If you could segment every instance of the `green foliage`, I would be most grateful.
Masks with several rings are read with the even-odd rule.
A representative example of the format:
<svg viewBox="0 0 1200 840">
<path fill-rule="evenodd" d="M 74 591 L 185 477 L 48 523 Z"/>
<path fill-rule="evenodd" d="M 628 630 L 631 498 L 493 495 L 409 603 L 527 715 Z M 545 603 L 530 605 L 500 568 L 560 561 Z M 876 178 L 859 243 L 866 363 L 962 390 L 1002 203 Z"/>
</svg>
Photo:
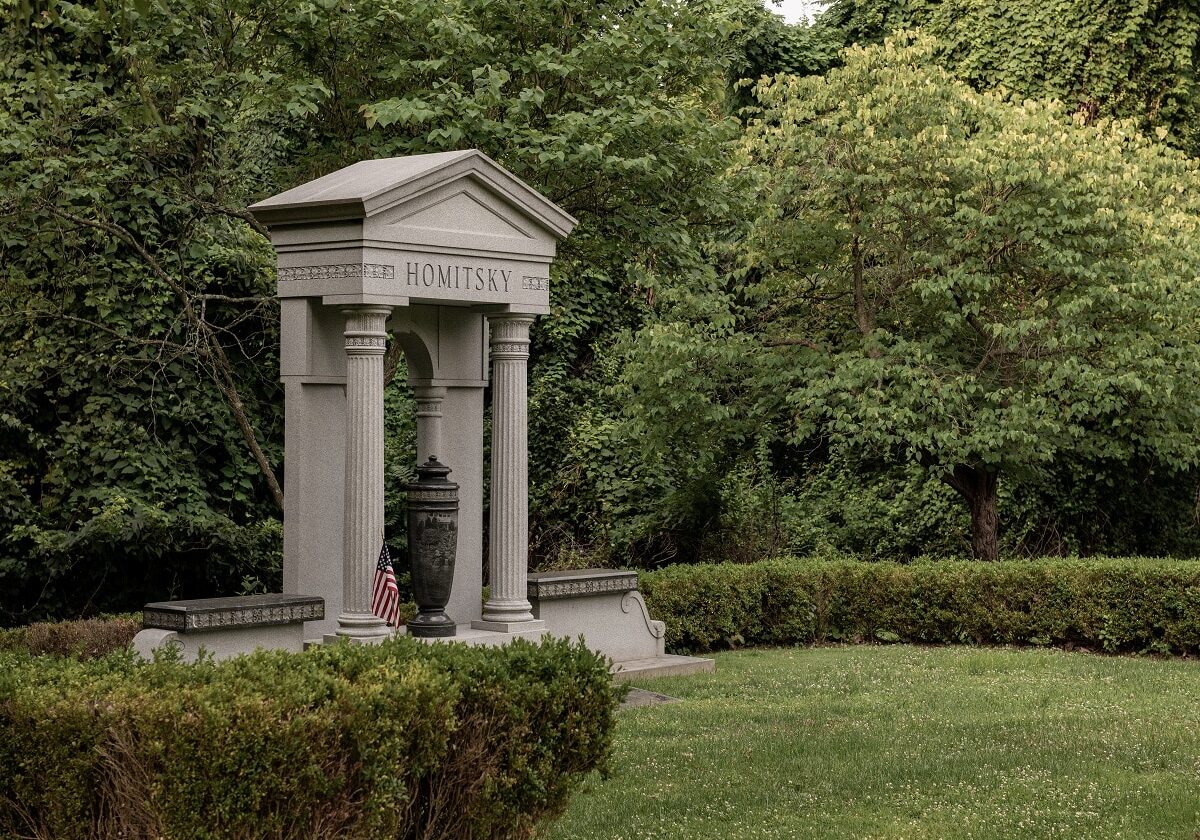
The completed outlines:
<svg viewBox="0 0 1200 840">
<path fill-rule="evenodd" d="M 1008 88 L 1022 97 L 1059 99 L 1091 120 L 1098 116 L 1135 119 L 1144 130 L 1161 129 L 1165 141 L 1195 157 L 1200 155 L 1200 9 L 1191 0 L 1152 0 L 1148 2 L 1096 4 L 1087 0 L 1010 0 L 1001 5 L 987 0 L 901 0 L 835 0 L 821 19 L 822 26 L 843 32 L 846 43 L 873 43 L 902 28 L 920 27 L 940 41 L 939 60 L 957 76 L 979 89 Z"/>
<path fill-rule="evenodd" d="M 584 648 L 559 640 L 537 646 L 519 642 L 498 650 L 451 645 L 429 646 L 401 637 L 378 646 L 328 645 L 300 654 L 262 652 L 217 664 L 141 663 L 125 653 L 86 663 L 0 654 L 0 768 L 7 785 L 0 797 L 0 835 L 111 838 L 132 836 L 321 838 L 344 837 L 530 837 L 539 823 L 558 813 L 585 773 L 606 765 L 619 690 L 610 683 L 606 662 Z"/>
<path fill-rule="evenodd" d="M 620 410 L 605 389 L 615 376 L 611 350 L 614 334 L 642 323 L 662 276 L 685 277 L 707 270 L 696 232 L 720 219 L 729 202 L 719 178 L 724 144 L 736 134 L 736 124 L 720 115 L 723 79 L 745 25 L 724 3 L 681 4 L 659 0 L 620 5 L 585 2 L 467 2 L 452 5 L 428 0 L 415 3 L 377 2 L 326 17 L 295 35 L 308 52 L 324 54 L 331 39 L 345 46 L 320 73 L 337 97 L 322 103 L 318 124 L 324 153 L 294 167 L 295 182 L 364 156 L 398 155 L 477 146 L 578 218 L 580 224 L 561 247 L 553 270 L 550 317 L 540 319 L 533 333 L 529 402 L 531 536 L 535 562 L 552 562 L 562 553 L 605 544 L 614 522 L 609 509 L 623 502 L 610 494 L 630 465 L 610 466 L 592 457 L 616 443 L 606 436 Z M 398 428 L 389 431 L 389 456 L 404 457 L 409 438 Z M 401 505 L 389 505 L 389 540 L 399 541 Z M 423 33 L 423 38 L 395 39 L 397 30 Z M 393 501 L 399 481 L 388 478 Z"/>
<path fill-rule="evenodd" d="M 740 54 L 729 67 L 730 107 L 736 112 L 756 104 L 752 86 L 763 77 L 782 73 L 798 75 L 822 74 L 837 63 L 844 40 L 842 30 L 824 24 L 820 18 L 814 25 L 804 22 L 788 25 L 779 14 L 772 12 L 764 3 L 752 3 L 741 10 L 744 23 L 738 39 L 742 46 Z"/>
<path fill-rule="evenodd" d="M 839 560 L 776 560 L 744 565 L 706 564 L 673 567 L 641 575 L 640 586 L 654 617 L 667 623 L 668 645 L 677 650 L 700 651 L 739 645 L 787 645 L 837 641 L 901 641 L 936 644 L 998 644 L 1080 646 L 1110 652 L 1148 652 L 1193 655 L 1200 650 L 1200 561 L 1140 558 L 1088 559 L 1067 558 L 978 563 L 967 561 L 924 561 L 906 565 Z"/>
<path fill-rule="evenodd" d="M 0 0 L 0 380 L 0 623 L 136 606 L 149 598 L 277 588 L 281 418 L 271 248 L 242 212 L 247 203 L 359 159 L 477 146 L 580 218 L 554 269 L 551 315 L 535 327 L 531 379 L 531 531 L 535 564 L 573 563 L 581 556 L 647 565 L 700 556 L 743 560 L 781 549 L 854 550 L 881 557 L 956 551 L 963 517 L 913 464 L 942 476 L 962 467 L 1002 479 L 993 490 L 1007 521 L 998 543 L 1013 550 L 1093 550 L 1098 544 L 1153 551 L 1196 542 L 1182 515 L 1192 488 L 1194 293 L 1196 170 L 1105 117 L 1131 116 L 1179 148 L 1195 150 L 1195 10 L 1175 0 L 1097 12 L 1078 0 L 1012 4 L 839 2 L 813 26 L 787 26 L 752 0 L 585 2 L 581 0 L 438 0 L 260 4 L 239 0 L 86 4 Z M 399 488 L 411 475 L 412 401 L 398 382 L 388 390 L 388 541 L 398 550 L 405 542 Z M 803 82 L 780 80 L 752 95 L 768 110 L 744 148 L 758 163 L 722 177 L 739 124 L 725 115 L 752 100 L 738 79 L 824 72 L 848 58 L 851 66 Z M 939 35 L 940 45 L 835 54 L 843 38 L 866 41 L 915 22 Z M 875 327 L 846 330 L 854 236 Z M 1064 100 L 1061 107 L 972 95 L 931 66 L 937 60 L 972 85 Z M 857 217 L 839 204 L 842 194 L 863 202 Z"/>
<path fill-rule="evenodd" d="M 945 483 L 932 479 L 919 465 L 872 464 L 862 459 L 834 454 L 828 461 L 810 467 L 788 511 L 794 533 L 787 550 L 805 556 L 817 552 L 849 555 L 864 560 L 906 561 L 922 555 L 942 557 L 962 556 L 970 552 L 968 532 L 969 519 L 958 498 Z M 999 507 L 1011 531 L 1016 519 L 1009 498 L 1002 494 Z M 1007 532 L 1002 543 L 1008 554 L 1021 553 L 1011 545 Z M 760 560 L 774 555 L 764 553 L 753 559 Z"/>
<path fill-rule="evenodd" d="M 671 562 L 752 562 L 787 553 L 803 556 L 851 556 L 862 560 L 907 562 L 919 557 L 961 557 L 970 553 L 969 516 L 956 492 L 917 464 L 894 463 L 841 452 L 816 452 L 795 460 L 793 447 L 778 446 L 713 470 L 713 478 L 682 486 L 641 480 L 634 468 L 624 483 L 605 485 L 620 505 L 607 508 L 612 524 L 604 550 L 560 559 L 561 566 L 620 564 L 652 568 Z M 1077 463 L 1068 458 L 1043 475 L 1001 482 L 998 495 L 1000 555 L 1008 558 L 1102 554 L 1200 556 L 1200 540 L 1195 521 L 1194 478 L 1141 463 Z M 626 463 L 631 456 L 614 444 L 613 461 L 595 461 L 598 474 Z M 649 473 L 653 480 L 672 475 L 665 470 Z M 661 470 L 664 461 L 647 461 Z"/>
<path fill-rule="evenodd" d="M 244 576 L 269 578 L 279 541 L 265 476 L 252 459 L 247 439 L 254 436 L 272 461 L 281 416 L 275 370 L 275 313 L 269 245 L 235 214 L 271 162 L 272 149 L 260 148 L 267 112 L 305 97 L 267 61 L 270 12 L 203 0 L 175 10 L 159 3 L 81 5 L 53 2 L 30 8 L 5 2 L 0 69 L 0 210 L 3 214 L 0 295 L 0 414 L 5 418 L 0 454 L 3 481 L 0 621 L 132 606 L 168 594 L 204 595 L 234 588 Z"/>
<path fill-rule="evenodd" d="M 623 373 L 634 425 L 662 453 L 698 448 L 681 469 L 696 473 L 759 441 L 919 465 L 954 488 L 970 504 L 976 555 L 995 557 L 997 477 L 1042 480 L 1066 461 L 1119 463 L 1143 459 L 1171 472 L 1189 469 L 1200 454 L 1195 433 L 1200 364 L 1195 352 L 1200 295 L 1195 279 L 1200 261 L 1200 168 L 1180 154 L 1144 138 L 1128 123 L 1073 119 L 1060 105 L 975 92 L 933 65 L 933 43 L 903 38 L 879 47 L 846 51 L 844 65 L 822 78 L 781 77 L 758 88 L 765 110 L 746 135 L 746 172 L 758 182 L 760 209 L 741 249 L 741 270 L 706 287 L 681 289 L 673 313 L 641 331 Z"/>
<path fill-rule="evenodd" d="M 236 525 L 229 517 L 200 509 L 172 509 L 162 499 L 152 505 L 115 492 L 90 512 L 92 516 L 73 530 L 22 524 L 13 527 L 5 541 L 12 555 L 0 558 L 0 572 L 7 582 L 5 618 L 26 621 L 43 616 L 59 616 L 104 610 L 115 604 L 135 608 L 152 599 L 162 599 L 170 595 L 278 591 L 281 568 L 281 524 L 276 518 Z M 136 554 L 117 560 L 130 550 Z"/>
</svg>

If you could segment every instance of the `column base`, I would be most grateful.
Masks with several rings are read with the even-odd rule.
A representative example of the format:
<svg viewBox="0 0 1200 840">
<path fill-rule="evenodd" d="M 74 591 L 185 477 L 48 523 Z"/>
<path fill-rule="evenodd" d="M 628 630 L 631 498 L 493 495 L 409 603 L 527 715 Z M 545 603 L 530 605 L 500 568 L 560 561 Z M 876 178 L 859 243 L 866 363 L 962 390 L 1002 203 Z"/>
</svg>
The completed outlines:
<svg viewBox="0 0 1200 840">
<path fill-rule="evenodd" d="M 536 620 L 530 601 L 524 595 L 524 587 L 522 587 L 522 598 L 491 598 L 483 605 L 481 619 L 485 621 L 503 623 L 524 622 Z"/>
<path fill-rule="evenodd" d="M 379 644 L 395 635 L 405 635 L 403 628 L 398 630 L 390 631 L 388 635 L 376 637 L 364 637 L 343 635 L 336 633 L 324 634 L 319 641 L 313 640 L 305 640 L 306 649 L 311 644 L 320 644 L 324 645 L 340 643 L 355 644 Z"/>
<path fill-rule="evenodd" d="M 335 635 L 339 638 L 347 638 L 358 643 L 377 643 L 392 636 L 394 632 L 382 619 L 371 614 L 344 613 L 338 616 L 338 627 Z"/>
<path fill-rule="evenodd" d="M 538 632 L 547 630 L 546 621 L 537 619 L 527 619 L 512 621 L 475 620 L 470 623 L 472 629 L 514 634 L 515 633 Z"/>
</svg>

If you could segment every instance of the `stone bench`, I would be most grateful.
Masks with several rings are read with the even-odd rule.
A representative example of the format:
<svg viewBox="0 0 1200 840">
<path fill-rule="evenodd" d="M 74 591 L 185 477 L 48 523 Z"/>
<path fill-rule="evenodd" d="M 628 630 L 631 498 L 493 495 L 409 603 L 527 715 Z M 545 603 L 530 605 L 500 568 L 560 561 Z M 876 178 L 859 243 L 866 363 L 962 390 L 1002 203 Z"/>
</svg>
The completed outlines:
<svg viewBox="0 0 1200 840">
<path fill-rule="evenodd" d="M 153 651 L 168 646 L 178 647 L 184 661 L 195 661 L 202 650 L 216 659 L 224 659 L 261 648 L 299 652 L 303 649 L 304 622 L 324 619 L 324 599 L 319 597 L 284 594 L 259 595 L 146 603 L 143 612 L 143 629 L 133 640 L 134 649 L 145 658 L 152 658 Z"/>
<path fill-rule="evenodd" d="M 582 635 L 590 648 L 608 656 L 616 662 L 662 657 L 664 653 L 665 624 L 651 619 L 644 601 L 638 591 L 637 572 L 632 570 L 586 569 L 529 574 L 528 579 L 528 596 L 535 618 L 545 620 L 555 634 L 573 638 Z"/>
<path fill-rule="evenodd" d="M 537 573 L 528 575 L 528 595 L 534 617 L 545 620 L 553 635 L 574 638 L 582 636 L 587 646 L 613 660 L 614 679 L 688 674 L 714 671 L 714 660 L 666 654 L 664 649 L 665 623 L 650 618 L 646 604 L 638 589 L 637 572 L 632 570 L 587 569 Z"/>
</svg>

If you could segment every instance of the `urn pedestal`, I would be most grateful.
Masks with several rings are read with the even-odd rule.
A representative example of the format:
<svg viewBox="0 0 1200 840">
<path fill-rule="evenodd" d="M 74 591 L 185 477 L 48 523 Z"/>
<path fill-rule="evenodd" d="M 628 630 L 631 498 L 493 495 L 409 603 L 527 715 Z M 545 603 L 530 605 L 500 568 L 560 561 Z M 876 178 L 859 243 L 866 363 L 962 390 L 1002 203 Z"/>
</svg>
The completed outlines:
<svg viewBox="0 0 1200 840">
<path fill-rule="evenodd" d="M 417 638 L 448 637 L 456 635 L 456 623 L 444 612 L 452 591 L 458 532 L 458 485 L 448 480 L 450 469 L 432 455 L 427 462 L 417 467 L 418 480 L 406 486 L 408 503 L 408 539 L 412 585 L 418 613 L 407 625 L 409 634 Z"/>
</svg>

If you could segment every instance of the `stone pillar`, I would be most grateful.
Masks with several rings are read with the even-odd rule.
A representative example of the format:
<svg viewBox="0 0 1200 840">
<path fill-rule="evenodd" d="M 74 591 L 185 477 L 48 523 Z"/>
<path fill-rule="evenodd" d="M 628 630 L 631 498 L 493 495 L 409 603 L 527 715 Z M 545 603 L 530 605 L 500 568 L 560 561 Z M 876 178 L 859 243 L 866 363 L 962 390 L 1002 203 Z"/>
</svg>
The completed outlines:
<svg viewBox="0 0 1200 840">
<path fill-rule="evenodd" d="M 384 621 L 371 613 L 371 596 L 374 573 L 382 543 L 384 510 L 384 456 L 383 359 L 386 341 L 385 323 L 391 311 L 390 307 L 360 306 L 345 309 L 346 396 L 347 414 L 344 533 L 343 538 L 343 604 L 338 619 L 337 635 L 365 642 L 379 641 L 392 633 Z"/>
<path fill-rule="evenodd" d="M 489 554 L 490 596 L 483 609 L 481 621 L 472 623 L 478 628 L 508 632 L 542 629 L 545 622 L 534 619 L 527 595 L 528 555 L 528 453 L 527 430 L 527 366 L 529 355 L 529 330 L 534 316 L 522 314 L 489 315 L 490 333 L 492 402 L 493 407 Z"/>
<path fill-rule="evenodd" d="M 454 586 L 447 610 L 457 621 L 467 624 L 481 619 L 482 607 L 480 596 L 483 583 L 483 532 L 484 430 L 483 425 L 484 403 L 484 388 L 481 379 L 470 384 L 448 386 L 444 407 L 445 418 L 442 431 L 442 445 L 448 458 L 453 458 L 451 477 L 459 484 L 459 534 Z"/>
<path fill-rule="evenodd" d="M 443 404 L 446 394 L 446 387 L 414 385 L 413 389 L 416 403 L 417 459 L 418 464 L 424 463 L 431 456 L 454 469 L 456 468 L 453 457 L 443 450 L 442 439 Z"/>
</svg>

